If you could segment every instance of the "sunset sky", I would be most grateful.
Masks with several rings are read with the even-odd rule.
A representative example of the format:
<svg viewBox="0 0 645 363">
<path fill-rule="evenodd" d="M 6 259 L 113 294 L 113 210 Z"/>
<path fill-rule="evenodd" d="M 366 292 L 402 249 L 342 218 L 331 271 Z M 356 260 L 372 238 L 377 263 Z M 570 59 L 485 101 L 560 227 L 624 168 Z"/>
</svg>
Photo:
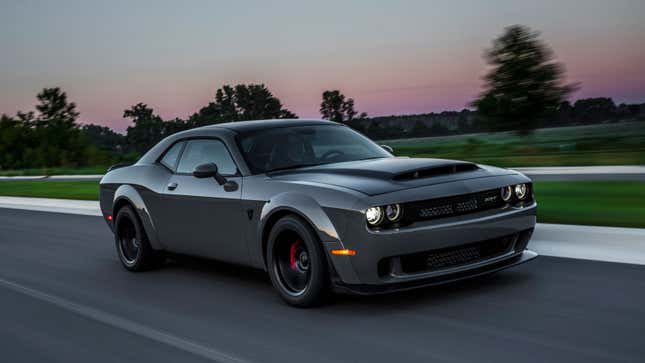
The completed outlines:
<svg viewBox="0 0 645 363">
<path fill-rule="evenodd" d="M 59 1 L 0 0 L 0 113 L 12 114 L 33 109 L 36 93 L 44 87 L 60 86 L 78 106 L 82 122 L 104 124 L 123 131 L 128 125 L 122 118 L 123 110 L 138 102 L 149 103 L 163 118 L 186 117 L 208 103 L 217 88 L 226 83 L 265 83 L 287 107 L 302 117 L 319 117 L 318 109 L 322 90 L 339 89 L 356 100 L 357 110 L 379 115 L 429 112 L 464 108 L 479 92 L 485 67 L 482 53 L 507 25 L 523 24 L 539 31 L 566 67 L 569 80 L 580 83 L 581 89 L 573 97 L 611 96 L 617 102 L 645 102 L 645 0 L 602 0 L 422 1 L 270 1 L 266 0 L 250 1 Z"/>
</svg>

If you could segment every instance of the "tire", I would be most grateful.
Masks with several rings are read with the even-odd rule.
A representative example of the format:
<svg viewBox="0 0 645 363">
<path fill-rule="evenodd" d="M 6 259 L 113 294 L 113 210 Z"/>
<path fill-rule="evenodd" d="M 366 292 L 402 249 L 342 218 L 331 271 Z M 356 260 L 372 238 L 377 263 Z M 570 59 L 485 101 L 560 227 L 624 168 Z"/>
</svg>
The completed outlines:
<svg viewBox="0 0 645 363">
<path fill-rule="evenodd" d="M 267 247 L 267 265 L 272 284 L 284 301 L 293 306 L 303 308 L 321 305 L 327 300 L 329 293 L 329 278 L 327 260 L 321 244 L 317 236 L 310 226 L 300 218 L 295 216 L 286 216 L 279 220 L 273 227 L 269 235 Z M 301 276 L 304 270 L 304 284 Z"/>
<path fill-rule="evenodd" d="M 134 272 L 144 271 L 160 267 L 164 261 L 163 253 L 153 250 L 136 213 L 130 206 L 125 206 L 118 211 L 115 221 L 115 245 L 119 259 L 124 267 L 128 270 Z"/>
</svg>

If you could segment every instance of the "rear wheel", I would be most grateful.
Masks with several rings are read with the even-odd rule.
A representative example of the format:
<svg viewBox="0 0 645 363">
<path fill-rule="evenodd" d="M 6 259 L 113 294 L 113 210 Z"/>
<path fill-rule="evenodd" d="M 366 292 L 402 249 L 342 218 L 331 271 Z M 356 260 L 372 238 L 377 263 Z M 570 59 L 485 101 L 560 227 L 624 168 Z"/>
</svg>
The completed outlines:
<svg viewBox="0 0 645 363">
<path fill-rule="evenodd" d="M 281 219 L 275 224 L 270 233 L 267 249 L 267 258 L 269 274 L 273 285 L 285 301 L 291 305 L 299 307 L 309 307 L 321 304 L 325 301 L 328 293 L 328 273 L 326 257 L 319 241 L 316 235 L 305 221 L 295 216 L 288 216 Z"/>
<path fill-rule="evenodd" d="M 135 212 L 130 206 L 125 206 L 118 211 L 115 221 L 115 242 L 118 256 L 123 266 L 130 271 L 143 271 L 158 267 L 162 264 L 164 259 L 161 252 L 155 251 L 150 245 L 144 230 Z"/>
</svg>

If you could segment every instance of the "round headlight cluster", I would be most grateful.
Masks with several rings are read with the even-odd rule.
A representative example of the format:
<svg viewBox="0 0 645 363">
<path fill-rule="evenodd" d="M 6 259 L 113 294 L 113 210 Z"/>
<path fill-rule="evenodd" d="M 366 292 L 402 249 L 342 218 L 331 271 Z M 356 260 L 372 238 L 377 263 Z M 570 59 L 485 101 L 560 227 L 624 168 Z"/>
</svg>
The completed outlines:
<svg viewBox="0 0 645 363">
<path fill-rule="evenodd" d="M 372 207 L 367 209 L 365 214 L 368 224 L 372 225 L 373 226 L 380 224 L 383 220 L 384 215 L 382 207 Z"/>
<path fill-rule="evenodd" d="M 515 194 L 519 200 L 523 200 L 527 195 L 527 191 L 529 189 L 527 188 L 526 184 L 519 184 L 515 186 Z"/>
<path fill-rule="evenodd" d="M 504 202 L 509 202 L 513 195 L 513 191 L 511 186 L 506 186 L 501 188 L 501 197 Z"/>
<path fill-rule="evenodd" d="M 367 222 L 371 226 L 376 226 L 382 223 L 386 220 L 393 223 L 399 221 L 402 216 L 402 207 L 398 204 L 393 204 L 384 206 L 372 207 L 367 209 L 365 214 Z"/>
<path fill-rule="evenodd" d="M 387 205 L 385 208 L 385 214 L 387 219 L 391 222 L 395 222 L 399 220 L 401 216 L 401 208 L 399 204 L 393 204 L 391 205 Z"/>
<path fill-rule="evenodd" d="M 529 188 L 526 184 L 519 184 L 512 186 L 505 186 L 500 189 L 500 193 L 501 197 L 504 202 L 510 202 L 514 194 L 517 200 L 523 200 L 527 197 Z"/>
</svg>

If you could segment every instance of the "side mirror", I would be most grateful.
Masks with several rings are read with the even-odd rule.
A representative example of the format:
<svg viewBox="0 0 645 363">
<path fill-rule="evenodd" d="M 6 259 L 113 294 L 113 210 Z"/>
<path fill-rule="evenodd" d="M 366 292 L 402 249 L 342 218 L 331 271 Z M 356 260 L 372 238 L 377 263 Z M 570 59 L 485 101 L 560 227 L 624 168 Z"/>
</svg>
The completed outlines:
<svg viewBox="0 0 645 363">
<path fill-rule="evenodd" d="M 197 178 L 208 178 L 212 177 L 221 185 L 225 184 L 228 180 L 220 174 L 219 174 L 217 165 L 214 163 L 208 163 L 199 165 L 195 168 L 193 172 L 193 176 Z"/>
<path fill-rule="evenodd" d="M 387 145 L 380 145 L 384 150 L 388 151 L 388 152 L 393 154 L 394 152 L 393 148 Z"/>
</svg>

